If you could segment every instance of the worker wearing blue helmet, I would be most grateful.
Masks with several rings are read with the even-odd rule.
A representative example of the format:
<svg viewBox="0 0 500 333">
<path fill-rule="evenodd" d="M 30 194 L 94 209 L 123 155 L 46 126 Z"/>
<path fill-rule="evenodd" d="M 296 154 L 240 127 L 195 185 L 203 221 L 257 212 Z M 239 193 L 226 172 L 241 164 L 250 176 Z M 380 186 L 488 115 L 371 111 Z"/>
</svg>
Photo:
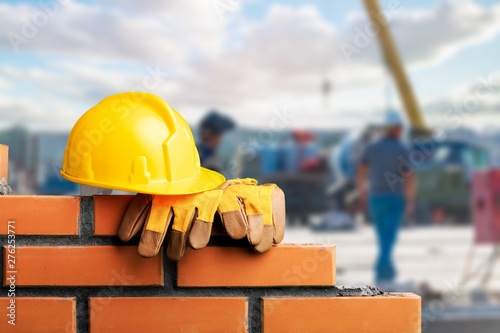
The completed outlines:
<svg viewBox="0 0 500 333">
<path fill-rule="evenodd" d="M 197 147 L 199 152 L 201 165 L 206 168 L 217 171 L 222 171 L 222 164 L 217 155 L 217 150 L 220 145 L 223 135 L 235 127 L 234 121 L 230 118 L 214 110 L 212 110 L 202 119 L 199 126 L 200 128 L 200 138 Z"/>
<path fill-rule="evenodd" d="M 408 168 L 406 163 L 409 159 L 410 151 L 401 139 L 403 132 L 404 123 L 400 114 L 395 111 L 390 111 L 385 114 L 384 133 L 383 137 L 368 145 L 363 153 L 357 174 L 357 186 L 361 202 L 368 205 L 369 211 L 378 237 L 379 253 L 375 268 L 376 274 L 375 278 L 377 283 L 381 284 L 394 282 L 397 272 L 392 257 L 399 229 L 404 219 L 405 215 L 409 216 L 413 213 L 415 190 L 415 178 L 414 170 Z"/>
</svg>

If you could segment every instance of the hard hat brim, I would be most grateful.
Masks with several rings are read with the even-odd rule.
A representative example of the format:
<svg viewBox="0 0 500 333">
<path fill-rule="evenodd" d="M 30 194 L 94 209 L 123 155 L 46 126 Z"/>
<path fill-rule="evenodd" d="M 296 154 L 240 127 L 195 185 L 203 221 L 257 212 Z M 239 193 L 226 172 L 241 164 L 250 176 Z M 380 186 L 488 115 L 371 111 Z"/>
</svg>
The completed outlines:
<svg viewBox="0 0 500 333">
<path fill-rule="evenodd" d="M 216 188 L 225 181 L 225 177 L 221 174 L 212 170 L 201 167 L 200 175 L 196 178 L 183 181 L 171 182 L 153 182 L 149 184 L 130 185 L 126 187 L 102 182 L 84 180 L 68 175 L 61 168 L 60 173 L 65 179 L 76 183 L 95 187 L 141 193 L 161 195 L 177 195 L 198 193 Z"/>
</svg>

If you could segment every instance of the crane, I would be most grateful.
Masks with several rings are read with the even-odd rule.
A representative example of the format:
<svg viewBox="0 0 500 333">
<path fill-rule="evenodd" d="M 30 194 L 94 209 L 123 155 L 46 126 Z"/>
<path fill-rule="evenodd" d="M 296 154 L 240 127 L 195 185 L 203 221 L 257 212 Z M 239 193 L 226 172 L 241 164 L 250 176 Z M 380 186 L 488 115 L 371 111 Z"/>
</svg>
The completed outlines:
<svg viewBox="0 0 500 333">
<path fill-rule="evenodd" d="M 395 82 L 406 113 L 411 125 L 413 134 L 416 135 L 427 133 L 427 128 L 411 85 L 406 73 L 405 69 L 399 56 L 397 49 L 390 31 L 387 22 L 381 22 L 380 17 L 381 10 L 377 0 L 363 0 L 365 8 L 372 23 L 377 29 L 378 33 L 377 35 L 385 62 Z"/>
</svg>

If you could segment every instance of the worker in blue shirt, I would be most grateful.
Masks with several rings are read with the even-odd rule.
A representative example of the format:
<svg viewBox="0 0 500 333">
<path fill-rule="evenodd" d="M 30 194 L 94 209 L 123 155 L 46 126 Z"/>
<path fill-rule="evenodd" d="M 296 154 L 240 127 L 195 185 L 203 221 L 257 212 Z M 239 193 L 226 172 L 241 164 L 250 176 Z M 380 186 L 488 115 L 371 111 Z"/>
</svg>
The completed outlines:
<svg viewBox="0 0 500 333">
<path fill-rule="evenodd" d="M 392 257 L 399 229 L 405 216 L 409 216 L 413 213 L 414 205 L 416 176 L 410 162 L 410 151 L 401 140 L 403 129 L 403 120 L 399 113 L 391 111 L 386 114 L 384 136 L 367 146 L 362 156 L 358 169 L 356 183 L 362 206 L 368 205 L 369 212 L 375 228 L 378 240 L 379 251 L 375 269 L 376 273 L 375 279 L 378 284 L 393 283 L 397 274 Z"/>
</svg>

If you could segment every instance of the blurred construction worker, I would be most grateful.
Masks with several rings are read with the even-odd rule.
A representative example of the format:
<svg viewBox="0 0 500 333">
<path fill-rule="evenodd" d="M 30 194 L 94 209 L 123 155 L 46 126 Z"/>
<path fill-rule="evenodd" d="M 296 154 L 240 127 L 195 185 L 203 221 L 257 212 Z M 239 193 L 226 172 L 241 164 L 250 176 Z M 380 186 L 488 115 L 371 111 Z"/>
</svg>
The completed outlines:
<svg viewBox="0 0 500 333">
<path fill-rule="evenodd" d="M 200 141 L 197 145 L 198 151 L 199 152 L 201 165 L 206 168 L 216 171 L 221 171 L 223 167 L 221 162 L 217 154 L 217 150 L 225 133 L 231 130 L 235 127 L 234 121 L 228 117 L 216 111 L 211 111 L 200 121 Z"/>
<path fill-rule="evenodd" d="M 413 169 L 408 167 L 410 151 L 401 140 L 403 129 L 403 119 L 397 111 L 389 111 L 386 115 L 384 128 L 385 132 L 383 137 L 368 145 L 363 153 L 358 169 L 356 183 L 362 207 L 368 205 L 370 214 L 378 239 L 379 252 L 376 264 L 376 282 L 381 284 L 394 282 L 397 273 L 392 256 L 399 229 L 404 219 L 405 215 L 409 216 L 413 213 L 415 190 L 415 174 Z"/>
<path fill-rule="evenodd" d="M 294 154 L 292 162 L 293 164 L 288 166 L 288 171 L 299 172 L 303 171 L 305 172 L 314 171 L 321 168 L 320 164 L 322 163 L 318 158 L 319 152 L 316 135 L 312 132 L 307 130 L 295 130 L 292 132 L 292 136 L 294 144 Z"/>
</svg>

